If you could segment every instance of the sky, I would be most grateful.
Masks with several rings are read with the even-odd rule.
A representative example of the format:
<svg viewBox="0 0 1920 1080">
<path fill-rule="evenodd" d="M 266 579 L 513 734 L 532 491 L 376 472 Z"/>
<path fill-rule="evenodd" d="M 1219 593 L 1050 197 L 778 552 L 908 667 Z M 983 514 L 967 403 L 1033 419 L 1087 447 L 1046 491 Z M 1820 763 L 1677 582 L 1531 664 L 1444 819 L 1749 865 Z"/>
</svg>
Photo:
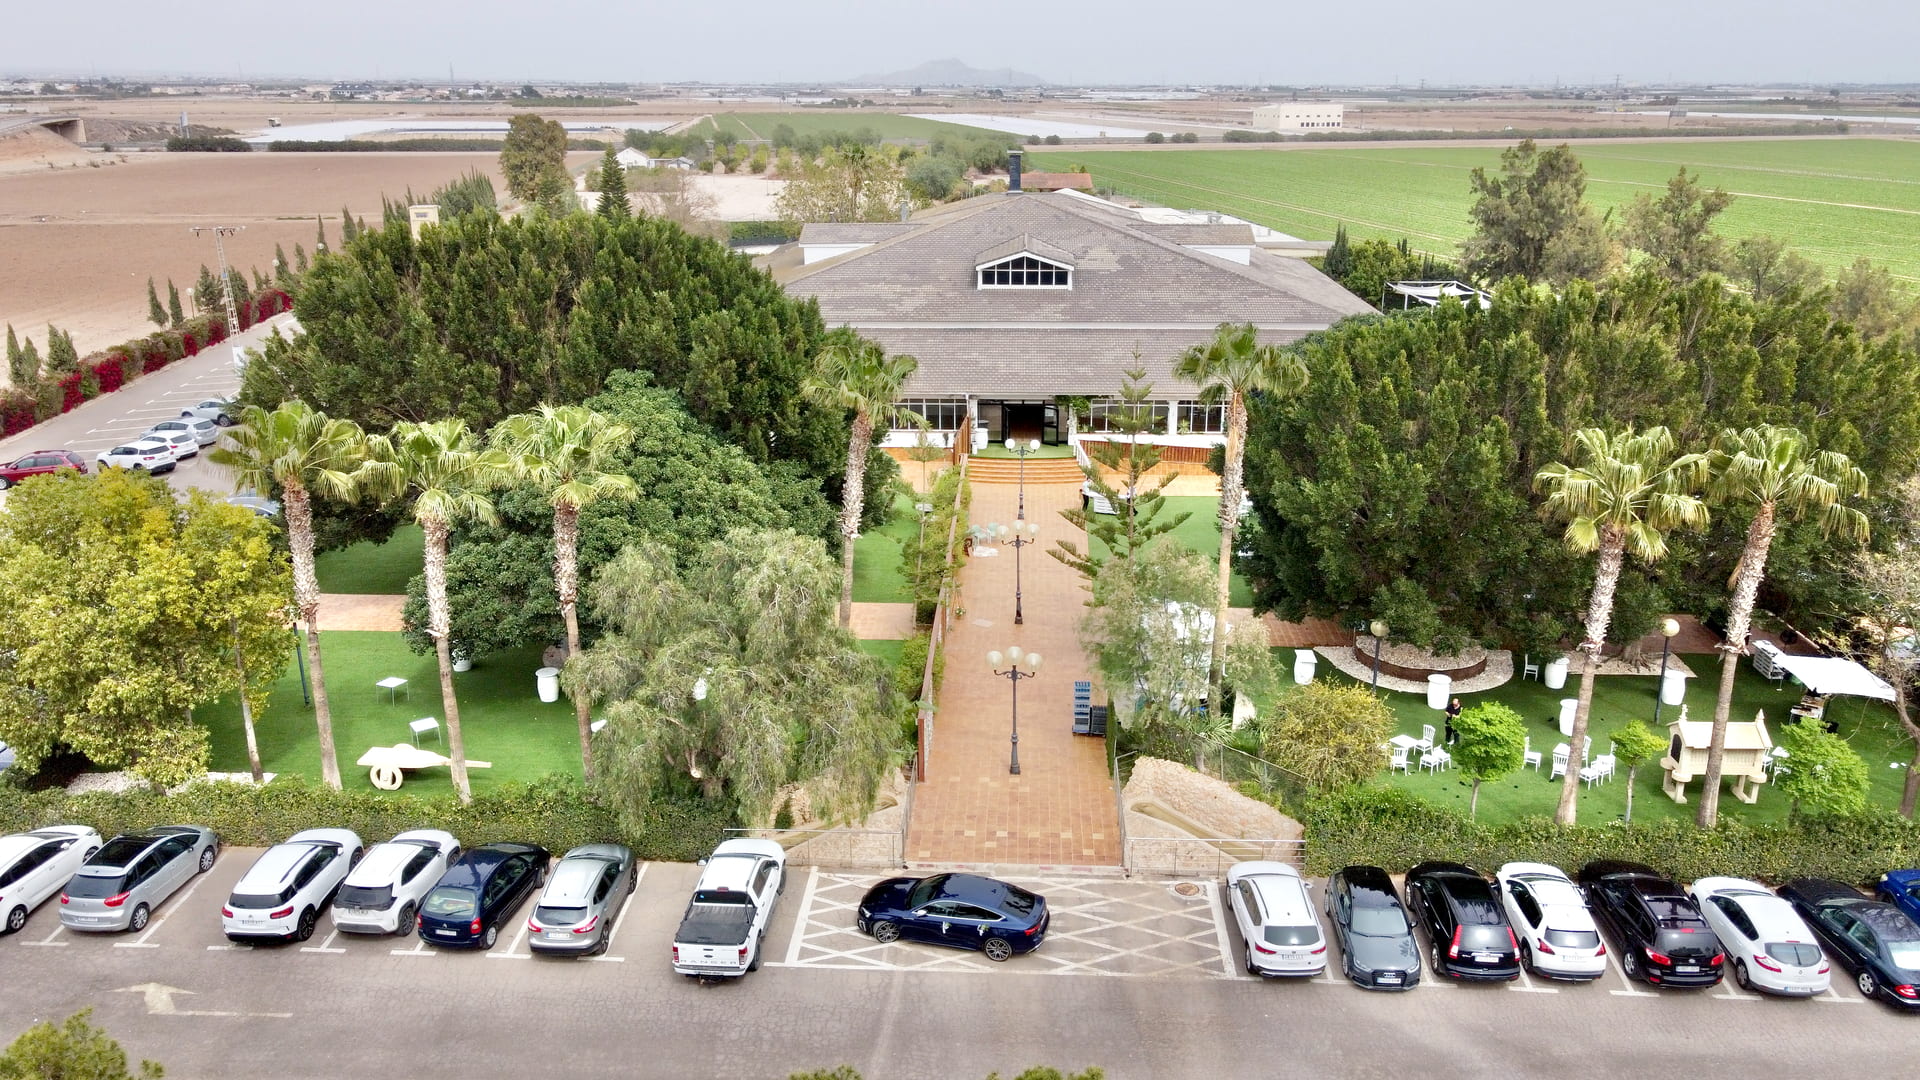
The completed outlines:
<svg viewBox="0 0 1920 1080">
<path fill-rule="evenodd" d="M 0 34 L 0 78 L 188 74 L 237 79 L 294 76 L 318 80 L 425 79 L 471 81 L 598 82 L 836 82 L 952 57 L 981 68 L 1014 68 L 1060 84 L 1530 84 L 1673 83 L 1920 83 L 1920 4 L 1912 0 L 1832 0 L 1823 4 L 1769 0 L 1614 0 L 1598 6 L 1535 0 L 1300 2 L 1296 0 L 1074 0 L 930 3 L 925 0 L 538 0 L 331 0 L 324 4 L 207 0 L 188 5 L 136 0 L 92 0 L 80 6 L 16 0 Z"/>
</svg>

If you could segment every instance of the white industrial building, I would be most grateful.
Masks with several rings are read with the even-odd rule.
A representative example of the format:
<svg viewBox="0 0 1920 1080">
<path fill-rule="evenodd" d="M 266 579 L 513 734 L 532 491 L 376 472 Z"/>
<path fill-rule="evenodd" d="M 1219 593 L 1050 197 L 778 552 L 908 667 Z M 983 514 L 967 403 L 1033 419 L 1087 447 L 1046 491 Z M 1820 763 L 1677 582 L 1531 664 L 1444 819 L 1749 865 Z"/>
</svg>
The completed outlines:
<svg viewBox="0 0 1920 1080">
<path fill-rule="evenodd" d="M 1282 132 L 1302 132 L 1339 130 L 1344 127 L 1344 105 L 1336 102 L 1290 102 L 1258 107 L 1253 112 L 1253 126 L 1259 130 Z"/>
</svg>

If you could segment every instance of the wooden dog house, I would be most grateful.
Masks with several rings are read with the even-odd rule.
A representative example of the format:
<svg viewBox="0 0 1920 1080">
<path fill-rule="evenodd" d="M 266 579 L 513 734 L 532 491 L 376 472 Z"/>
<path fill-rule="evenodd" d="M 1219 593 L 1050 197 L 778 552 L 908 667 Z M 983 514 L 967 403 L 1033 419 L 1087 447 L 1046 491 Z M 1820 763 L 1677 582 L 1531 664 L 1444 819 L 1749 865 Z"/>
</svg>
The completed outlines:
<svg viewBox="0 0 1920 1080">
<path fill-rule="evenodd" d="M 1767 783 L 1764 761 L 1773 745 L 1765 724 L 1763 712 L 1756 712 L 1755 719 L 1747 722 L 1730 721 L 1727 726 L 1722 767 L 1723 778 L 1733 778 L 1732 794 L 1742 802 L 1751 804 L 1757 801 L 1757 785 Z M 1677 803 L 1687 803 L 1686 784 L 1705 772 L 1713 725 L 1707 721 L 1688 721 L 1684 705 L 1680 718 L 1669 724 L 1670 739 L 1668 753 L 1659 762 L 1665 773 L 1662 784 L 1664 792 Z"/>
</svg>

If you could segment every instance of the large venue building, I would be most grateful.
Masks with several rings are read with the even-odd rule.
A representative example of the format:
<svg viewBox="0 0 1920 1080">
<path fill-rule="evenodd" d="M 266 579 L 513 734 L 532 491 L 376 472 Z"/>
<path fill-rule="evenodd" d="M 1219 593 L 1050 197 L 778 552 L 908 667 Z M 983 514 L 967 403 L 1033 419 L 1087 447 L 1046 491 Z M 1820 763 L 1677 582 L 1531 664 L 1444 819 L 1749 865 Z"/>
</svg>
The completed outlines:
<svg viewBox="0 0 1920 1080">
<path fill-rule="evenodd" d="M 1200 402 L 1198 389 L 1172 375 L 1177 358 L 1190 346 L 1209 341 L 1221 322 L 1253 322 L 1263 342 L 1288 343 L 1371 308 L 1301 258 L 1325 248 L 1214 215 L 1131 208 L 1073 191 L 1020 192 L 1016 170 L 1013 189 L 932 208 L 898 223 L 809 223 L 797 244 L 773 263 L 775 275 L 792 294 L 816 298 L 828 326 L 850 326 L 894 353 L 909 353 L 919 361 L 901 402 L 926 418 L 946 444 L 968 415 L 974 417 L 973 450 L 1014 435 L 1058 445 L 1103 430 L 1127 369 L 1143 368 L 1153 389 L 1159 443 L 1202 450 L 1223 440 L 1223 407 Z M 1062 417 L 1061 398 L 1088 398 L 1087 414 L 1074 424 Z M 905 429 L 889 433 L 887 446 L 910 446 L 916 434 Z"/>
</svg>

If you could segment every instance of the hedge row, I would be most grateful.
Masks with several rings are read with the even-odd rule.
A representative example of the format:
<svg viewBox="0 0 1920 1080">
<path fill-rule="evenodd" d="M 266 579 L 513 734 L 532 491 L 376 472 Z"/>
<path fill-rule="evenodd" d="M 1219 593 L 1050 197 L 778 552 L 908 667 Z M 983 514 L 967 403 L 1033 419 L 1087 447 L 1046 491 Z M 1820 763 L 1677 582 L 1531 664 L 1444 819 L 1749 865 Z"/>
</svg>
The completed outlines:
<svg viewBox="0 0 1920 1080">
<path fill-rule="evenodd" d="M 145 790 L 117 793 L 26 792 L 0 784 L 0 835 L 60 823 L 87 824 L 106 836 L 163 824 L 194 824 L 212 827 L 226 844 L 263 847 L 309 827 L 346 827 L 371 844 L 408 829 L 437 828 L 451 832 L 466 846 L 505 840 L 538 843 L 557 854 L 582 843 L 624 842 L 646 860 L 691 861 L 709 853 L 732 822 L 725 810 L 702 803 L 661 803 L 647 828 L 639 835 L 623 834 L 611 811 L 593 800 L 578 778 L 552 777 L 529 784 L 509 784 L 479 795 L 466 807 L 451 799 L 368 792 L 338 792 L 291 776 L 260 786 L 221 782 L 198 784 L 171 795 Z"/>
<path fill-rule="evenodd" d="M 1646 824 L 1583 825 L 1565 829 L 1544 818 L 1497 825 L 1481 824 L 1397 788 L 1360 788 L 1320 800 L 1307 809 L 1305 854 L 1310 873 L 1325 874 L 1349 864 L 1374 864 L 1399 873 L 1429 858 L 1463 862 L 1487 872 L 1508 861 L 1543 861 L 1573 872 L 1592 859 L 1621 858 L 1645 863 L 1684 882 L 1712 875 L 1732 875 L 1776 883 L 1816 875 L 1869 886 L 1886 870 L 1920 865 L 1920 824 L 1885 812 L 1840 818 L 1803 819 L 1792 824 L 1754 826 L 1726 819 L 1714 830 L 1700 830 L 1690 821 L 1663 820 Z"/>
</svg>

